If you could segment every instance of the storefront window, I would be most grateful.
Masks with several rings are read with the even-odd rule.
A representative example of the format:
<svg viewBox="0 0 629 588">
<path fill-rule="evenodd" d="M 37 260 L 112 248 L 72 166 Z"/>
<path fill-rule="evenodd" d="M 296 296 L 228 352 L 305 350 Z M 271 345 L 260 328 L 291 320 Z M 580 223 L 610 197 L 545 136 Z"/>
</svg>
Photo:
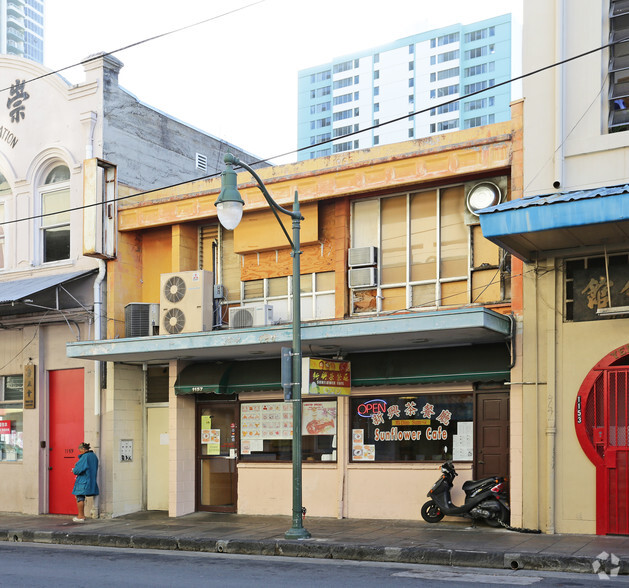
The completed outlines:
<svg viewBox="0 0 629 588">
<path fill-rule="evenodd" d="M 442 461 L 453 459 L 457 461 L 471 461 L 473 457 L 473 394 L 437 394 L 372 397 L 354 397 L 350 399 L 351 451 L 351 462 L 380 461 Z"/>
<path fill-rule="evenodd" d="M 242 403 L 241 408 L 240 443 L 240 456 L 242 461 L 290 461 L 292 457 L 293 405 L 287 402 L 258 402 L 254 403 Z M 326 401 L 304 401 L 302 416 L 302 453 L 304 461 L 336 461 L 337 406 L 336 400 Z"/>
<path fill-rule="evenodd" d="M 0 377 L 0 462 L 13 462 L 22 461 L 23 457 L 23 375 L 7 376 Z"/>
</svg>

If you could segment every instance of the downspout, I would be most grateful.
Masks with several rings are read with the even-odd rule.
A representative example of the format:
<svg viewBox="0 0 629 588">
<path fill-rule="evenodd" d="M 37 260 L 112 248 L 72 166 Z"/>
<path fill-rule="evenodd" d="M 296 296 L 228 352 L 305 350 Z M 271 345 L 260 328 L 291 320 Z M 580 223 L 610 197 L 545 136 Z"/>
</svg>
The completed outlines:
<svg viewBox="0 0 629 588">
<path fill-rule="evenodd" d="M 103 314 L 102 310 L 103 302 L 102 285 L 106 276 L 106 261 L 102 259 L 98 259 L 99 271 L 94 283 L 94 340 L 98 340 L 102 339 L 102 318 Z M 101 361 L 94 361 L 94 414 L 96 417 L 96 429 L 95 434 L 99 450 L 101 446 L 102 417 L 101 402 Z M 98 499 L 94 501 L 92 516 L 95 518 L 99 518 L 99 506 Z M 100 472 L 102 468 L 99 468 L 97 476 L 99 487 L 101 486 L 101 477 Z"/>
<path fill-rule="evenodd" d="M 555 470 L 556 462 L 556 363 L 556 344 L 555 313 L 553 308 L 549 307 L 546 314 L 547 318 L 546 351 L 547 360 L 546 395 L 546 448 L 547 454 L 546 458 L 547 496 L 547 534 L 555 534 L 556 474 Z M 551 265 L 555 268 L 555 259 L 546 261 L 546 281 L 555 280 L 555 272 L 548 272 Z M 554 297 L 556 298 L 555 288 L 551 288 Z M 557 283 L 553 281 L 553 286 Z"/>
</svg>

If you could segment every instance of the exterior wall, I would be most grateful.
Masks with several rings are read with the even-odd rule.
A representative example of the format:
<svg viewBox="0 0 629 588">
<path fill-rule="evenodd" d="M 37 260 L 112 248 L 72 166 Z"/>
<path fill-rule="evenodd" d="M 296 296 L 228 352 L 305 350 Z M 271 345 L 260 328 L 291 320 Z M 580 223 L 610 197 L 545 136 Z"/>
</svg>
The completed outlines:
<svg viewBox="0 0 629 588">
<path fill-rule="evenodd" d="M 623 184 L 627 178 L 625 162 L 629 148 L 624 133 L 607 134 L 607 66 L 609 55 L 606 49 L 527 78 L 523 82 L 525 100 L 524 119 L 526 125 L 524 166 L 525 196 L 553 192 L 553 182 L 560 182 L 560 191 Z M 608 43 L 608 3 L 577 0 L 567 5 L 562 1 L 528 0 L 524 3 L 523 54 L 523 71 L 527 72 L 582 53 Z"/>
<path fill-rule="evenodd" d="M 520 399 L 518 409 L 522 415 L 522 471 L 535 473 L 524 478 L 522 524 L 527 527 L 539 527 L 549 533 L 596 533 L 596 470 L 579 445 L 575 431 L 574 412 L 577 393 L 587 373 L 606 354 L 627 342 L 627 319 L 618 319 L 565 323 L 563 316 L 564 301 L 563 270 L 565 258 L 550 258 L 535 264 L 523 264 L 523 319 L 520 327 L 522 335 L 518 340 L 518 361 L 512 373 L 512 415 L 516 392 Z M 607 133 L 608 50 L 604 50 L 524 79 L 524 110 L 523 195 L 548 194 L 623 184 L 629 180 L 625 163 L 629 153 L 626 133 Z M 523 68 L 525 72 L 571 57 L 608 43 L 608 3 L 577 0 L 568 6 L 562 1 L 528 0 L 524 3 Z M 566 251 L 565 256 L 603 254 L 603 239 L 599 249 Z"/>
</svg>

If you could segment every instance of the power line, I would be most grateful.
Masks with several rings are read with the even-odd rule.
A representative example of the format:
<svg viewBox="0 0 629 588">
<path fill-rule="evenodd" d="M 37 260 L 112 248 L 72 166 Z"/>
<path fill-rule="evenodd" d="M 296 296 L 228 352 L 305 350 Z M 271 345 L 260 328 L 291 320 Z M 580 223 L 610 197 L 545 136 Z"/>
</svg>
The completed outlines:
<svg viewBox="0 0 629 588">
<path fill-rule="evenodd" d="M 579 54 L 551 64 L 480 90 L 401 116 L 346 134 L 343 138 L 356 135 L 425 113 L 436 108 L 458 102 L 494 89 L 532 76 L 548 70 L 582 58 L 618 44 L 629 42 L 629 38 L 606 44 Z M 80 206 L 54 212 L 0 222 L 0 226 L 57 215 L 66 212 L 71 212 L 142 196 L 183 185 L 195 181 L 207 180 L 219 176 L 221 172 L 215 172 L 208 175 L 145 191 L 118 197 L 114 199 Z M 194 24 L 134 43 L 107 54 L 107 55 L 192 27 L 260 3 L 266 0 L 259 1 L 246 6 Z M 312 145 L 296 149 L 252 162 L 248 165 L 255 165 L 330 143 L 338 138 L 333 138 Z M 68 67 L 34 78 L 30 82 L 59 72 L 74 66 Z"/>
<path fill-rule="evenodd" d="M 187 30 L 195 27 L 227 16 L 265 2 L 267 0 L 258 0 L 252 3 L 214 16 L 188 25 L 149 37 L 108 52 L 100 53 L 94 56 L 89 57 L 81 61 L 27 80 L 24 82 L 27 84 L 55 75 L 77 66 L 84 65 L 101 58 L 118 53 L 137 46 Z M 0 88 L 0 92 L 10 91 L 10 87 Z"/>
</svg>

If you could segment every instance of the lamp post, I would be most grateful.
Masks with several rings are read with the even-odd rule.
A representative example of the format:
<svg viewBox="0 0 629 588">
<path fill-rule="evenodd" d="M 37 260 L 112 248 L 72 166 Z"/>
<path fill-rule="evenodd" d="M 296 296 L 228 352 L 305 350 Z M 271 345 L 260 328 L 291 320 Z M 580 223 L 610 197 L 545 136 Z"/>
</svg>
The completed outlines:
<svg viewBox="0 0 629 588">
<path fill-rule="evenodd" d="M 293 265 L 292 338 L 292 379 L 293 424 L 292 457 L 293 491 L 292 526 L 285 534 L 285 539 L 305 539 L 312 535 L 303 527 L 302 514 L 302 414 L 301 391 L 301 334 L 300 281 L 300 224 L 303 219 L 299 210 L 298 192 L 295 192 L 293 211 L 285 209 L 277 204 L 270 195 L 262 181 L 254 170 L 231 153 L 227 153 L 224 158 L 226 168 L 222 173 L 222 189 L 215 204 L 219 221 L 226 230 L 234 230 L 242 218 L 244 203 L 237 189 L 237 178 L 232 166 L 237 165 L 247 170 L 253 177 L 281 227 L 292 249 Z M 292 220 L 292 240 L 278 213 L 289 216 Z"/>
</svg>

